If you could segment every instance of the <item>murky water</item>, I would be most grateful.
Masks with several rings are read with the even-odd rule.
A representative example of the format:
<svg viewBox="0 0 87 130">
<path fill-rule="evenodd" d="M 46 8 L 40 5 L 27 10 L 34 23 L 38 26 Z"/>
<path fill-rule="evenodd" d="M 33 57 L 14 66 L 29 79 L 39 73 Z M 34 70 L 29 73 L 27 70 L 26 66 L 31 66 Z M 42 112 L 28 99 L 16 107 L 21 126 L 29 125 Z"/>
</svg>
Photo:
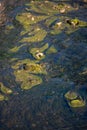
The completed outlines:
<svg viewBox="0 0 87 130">
<path fill-rule="evenodd" d="M 14 130 L 18 129 L 33 130 L 79 130 L 86 130 L 87 128 L 86 121 L 87 123 L 87 21 L 86 17 L 87 17 L 86 11 L 87 13 L 86 3 L 81 4 L 81 2 L 79 6 L 73 6 L 67 2 L 63 3 L 59 2 L 58 3 L 49 1 L 33 1 L 29 2 L 24 2 L 20 7 L 20 3 L 15 7 L 8 6 L 7 13 L 8 19 L 0 29 L 0 130 Z M 70 92 L 69 99 L 67 99 L 65 95 L 68 92 Z M 71 93 L 74 92 L 75 96 Z"/>
</svg>

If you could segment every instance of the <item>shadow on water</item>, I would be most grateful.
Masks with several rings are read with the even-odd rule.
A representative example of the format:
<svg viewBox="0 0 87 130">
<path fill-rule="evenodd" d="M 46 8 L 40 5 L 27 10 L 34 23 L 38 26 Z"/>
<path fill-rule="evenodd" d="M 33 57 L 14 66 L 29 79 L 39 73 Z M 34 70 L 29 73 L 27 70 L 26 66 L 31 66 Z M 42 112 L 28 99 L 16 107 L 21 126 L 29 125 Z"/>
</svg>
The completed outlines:
<svg viewBox="0 0 87 130">
<path fill-rule="evenodd" d="M 75 28 L 71 25 L 66 24 L 66 16 L 70 15 L 69 19 L 73 19 L 72 13 L 73 12 L 68 12 L 65 14 L 61 14 L 60 17 L 65 16 L 65 20 L 64 18 L 59 19 L 57 16 L 51 23 L 50 19 L 54 17 L 58 14 L 53 14 L 49 16 L 43 20 L 42 19 L 38 22 L 31 24 L 31 26 L 28 26 L 30 30 L 27 30 L 21 23 L 21 21 L 13 20 L 13 23 L 11 23 L 11 26 L 6 26 L 5 30 L 1 30 L 0 40 L 1 44 L 0 49 L 0 81 L 6 86 L 13 90 L 13 94 L 9 96 L 9 100 L 0 102 L 0 130 L 14 130 L 18 129 L 33 130 L 62 130 L 86 130 L 87 126 L 86 127 L 87 117 L 87 106 L 80 108 L 73 108 L 69 106 L 64 96 L 65 93 L 70 90 L 74 90 L 81 94 L 83 98 L 87 101 L 87 86 L 86 82 L 87 76 L 86 69 L 87 63 L 86 58 L 87 60 L 87 55 L 86 48 L 87 50 L 86 38 L 87 32 L 85 27 L 75 27 Z M 33 75 L 41 76 L 44 81 L 40 84 L 32 87 L 28 90 L 22 90 L 21 87 L 22 81 L 18 82 L 17 77 L 18 76 L 14 74 L 15 70 L 19 72 L 22 71 L 20 67 L 25 63 L 32 62 L 32 61 L 38 64 L 46 64 L 47 76 L 42 73 L 33 73 Z M 42 51 L 46 56 L 44 60 L 38 61 L 33 57 L 34 55 L 30 53 L 28 49 L 37 47 L 38 49 L 44 46 L 48 42 L 48 47 Z M 38 27 L 41 28 L 41 31 L 45 30 L 46 34 L 44 36 L 39 42 L 36 36 L 39 30 Z M 63 19 L 64 27 L 59 30 L 58 34 L 55 26 L 56 22 L 60 22 Z M 27 74 L 27 70 L 23 70 L 23 74 Z M 51 46 L 54 47 L 50 52 L 49 50 Z M 74 11 L 73 13 L 77 12 L 80 10 Z M 55 54 L 53 50 L 57 50 Z M 69 27 L 72 30 L 68 31 Z M 84 34 L 80 35 L 82 31 Z M 35 31 L 35 27 L 38 29 Z M 21 74 L 19 78 L 23 76 Z M 52 53 L 53 54 L 49 54 L 49 52 Z M 34 16 L 34 11 L 33 14 Z M 35 17 L 36 19 L 36 14 Z"/>
</svg>

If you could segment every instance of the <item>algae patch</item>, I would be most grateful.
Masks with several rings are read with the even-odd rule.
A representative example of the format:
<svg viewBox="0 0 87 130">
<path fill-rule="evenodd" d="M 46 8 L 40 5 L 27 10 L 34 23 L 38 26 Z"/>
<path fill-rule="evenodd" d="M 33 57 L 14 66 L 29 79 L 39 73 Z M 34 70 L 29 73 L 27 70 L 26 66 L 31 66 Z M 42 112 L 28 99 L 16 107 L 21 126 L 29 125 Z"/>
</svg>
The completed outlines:
<svg viewBox="0 0 87 130">
<path fill-rule="evenodd" d="M 0 82 L 0 91 L 5 94 L 12 94 L 13 92 L 11 89 L 5 86 Z"/>
<path fill-rule="evenodd" d="M 69 104 L 70 106 L 75 108 L 78 107 L 84 107 L 86 104 L 84 100 L 82 99 L 76 99 L 69 102 Z"/>
<path fill-rule="evenodd" d="M 37 48 L 31 48 L 29 51 L 35 59 L 40 60 L 44 59 L 45 57 L 44 51 L 49 47 L 48 43 L 46 43 L 46 44 L 39 48 L 35 47 Z"/>
<path fill-rule="evenodd" d="M 14 70 L 14 74 L 16 78 L 16 81 L 20 83 L 22 85 L 20 86 L 21 88 L 26 90 L 38 85 L 42 83 L 43 81 L 42 77 L 40 76 L 42 75 L 46 75 L 47 73 L 45 67 L 43 67 L 39 64 L 35 63 L 35 61 L 30 60 L 26 60 L 24 61 L 20 61 L 14 65 L 13 66 Z"/>
<path fill-rule="evenodd" d="M 75 99 L 79 96 L 78 95 L 76 92 L 72 91 L 68 91 L 64 96 L 65 96 L 65 98 L 70 100 Z"/>
<path fill-rule="evenodd" d="M 86 104 L 85 100 L 83 100 L 82 96 L 81 96 L 77 93 L 73 91 L 69 91 L 64 95 L 67 101 L 69 106 L 75 108 L 84 107 Z"/>
<path fill-rule="evenodd" d="M 42 83 L 42 78 L 38 76 L 34 75 L 32 75 L 30 74 L 27 80 L 23 81 L 21 85 L 21 88 L 25 90 L 27 90 Z"/>
</svg>

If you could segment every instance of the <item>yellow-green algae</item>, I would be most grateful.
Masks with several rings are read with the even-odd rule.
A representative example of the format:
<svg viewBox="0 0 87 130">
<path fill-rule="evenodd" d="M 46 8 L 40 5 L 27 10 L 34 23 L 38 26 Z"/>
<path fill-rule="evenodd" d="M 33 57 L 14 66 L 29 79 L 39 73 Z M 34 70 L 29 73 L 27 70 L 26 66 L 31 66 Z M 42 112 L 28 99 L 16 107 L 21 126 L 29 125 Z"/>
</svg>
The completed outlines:
<svg viewBox="0 0 87 130">
<path fill-rule="evenodd" d="M 1 94 L 0 95 L 0 101 L 1 101 L 5 100 L 5 96 Z"/>
<path fill-rule="evenodd" d="M 67 18 L 65 18 L 69 20 L 70 24 L 66 24 L 65 22 L 65 27 L 67 27 L 67 29 L 66 34 L 70 34 L 78 30 L 78 28 L 83 27 L 87 27 L 87 22 L 80 20 L 77 18 L 71 19 Z"/>
<path fill-rule="evenodd" d="M 71 20 L 72 25 L 75 25 L 73 26 L 78 25 L 79 27 L 83 27 L 86 26 L 87 28 L 87 22 L 85 22 L 81 20 L 80 20 L 78 18 L 72 19 Z"/>
<path fill-rule="evenodd" d="M 57 52 L 57 50 L 54 46 L 53 44 L 46 52 L 46 54 L 58 53 Z"/>
<path fill-rule="evenodd" d="M 1 92 L 3 92 L 5 94 L 12 94 L 13 91 L 9 88 L 3 85 L 4 84 L 0 82 L 0 88 Z"/>
<path fill-rule="evenodd" d="M 53 3 L 55 2 L 47 1 L 42 1 L 44 2 L 40 1 L 42 2 L 31 2 L 30 4 L 26 4 L 26 5 L 31 7 L 30 10 L 33 10 L 38 13 L 40 12 L 42 14 L 50 15 L 55 14 L 59 12 L 61 12 L 59 11 L 65 8 L 67 9 L 65 10 L 70 10 L 66 4 L 60 4 L 62 3 L 58 4 Z M 27 10 L 28 11 L 29 11 L 28 7 Z M 72 9 L 72 8 L 71 7 L 71 9 Z"/>
<path fill-rule="evenodd" d="M 26 90 L 31 88 L 42 83 L 43 81 L 41 77 L 42 76 L 37 76 L 40 74 L 45 74 L 46 76 L 47 73 L 45 67 L 44 67 L 39 64 L 38 65 L 36 61 L 28 60 L 22 60 L 24 61 L 19 61 L 12 66 L 12 67 L 14 70 L 14 74 L 16 78 L 16 81 L 20 83 L 22 85 L 20 86 L 21 88 Z M 20 68 L 21 67 L 23 68 Z"/>
<path fill-rule="evenodd" d="M 45 36 L 46 38 L 47 32 L 43 29 L 42 28 L 32 31 L 32 35 L 30 32 L 28 35 L 28 36 L 21 39 L 20 42 L 39 42 L 43 40 L 44 40 Z"/>
<path fill-rule="evenodd" d="M 24 73 L 28 73 L 41 74 L 47 74 L 46 70 L 47 69 L 36 62 L 38 61 L 28 60 L 30 59 L 27 60 L 23 60 L 19 61 L 12 66 L 12 67 L 15 71 L 15 72 L 19 73 L 23 71 Z M 22 68 L 24 64 L 25 65 L 25 69 L 20 69 L 22 70 L 18 69 L 22 66 Z"/>
<path fill-rule="evenodd" d="M 77 98 L 78 96 L 79 95 L 75 92 L 73 91 L 69 91 L 64 95 L 66 99 L 72 100 Z"/>
<path fill-rule="evenodd" d="M 29 89 L 33 87 L 42 83 L 42 78 L 36 75 L 30 74 L 29 72 L 22 70 L 18 70 L 20 71 L 15 71 L 14 73 L 16 77 L 16 81 L 20 82 L 21 84 L 21 88 L 24 89 Z"/>
<path fill-rule="evenodd" d="M 56 20 L 57 20 L 58 17 L 56 16 L 51 16 L 53 17 L 48 17 L 50 18 L 46 19 L 45 24 L 47 27 L 51 27 L 53 22 Z"/>
<path fill-rule="evenodd" d="M 42 78 L 38 76 L 34 75 L 29 74 L 31 75 L 28 76 L 28 80 L 27 78 L 26 80 L 22 82 L 21 87 L 22 89 L 27 90 L 42 83 Z"/>
<path fill-rule="evenodd" d="M 87 104 L 86 103 L 83 99 L 75 99 L 69 102 L 69 104 L 70 106 L 75 108 L 78 107 L 83 107 Z"/>
<path fill-rule="evenodd" d="M 20 25 L 21 23 L 26 30 L 28 26 L 29 28 L 29 26 L 38 22 L 45 19 L 46 18 L 48 17 L 43 15 L 44 16 L 36 16 L 28 12 L 24 12 L 22 13 L 21 13 L 16 16 L 16 20 L 20 22 Z"/>
<path fill-rule="evenodd" d="M 0 101 L 8 100 L 8 97 L 0 93 Z"/>
<path fill-rule="evenodd" d="M 20 48 L 24 46 L 24 43 L 23 45 L 17 46 L 14 47 L 9 50 L 9 52 L 14 53 L 18 52 Z"/>
<path fill-rule="evenodd" d="M 31 48 L 29 51 L 33 56 L 35 59 L 40 60 L 44 59 L 45 57 L 44 52 L 49 46 L 47 42 L 46 44 L 39 48 Z"/>
</svg>

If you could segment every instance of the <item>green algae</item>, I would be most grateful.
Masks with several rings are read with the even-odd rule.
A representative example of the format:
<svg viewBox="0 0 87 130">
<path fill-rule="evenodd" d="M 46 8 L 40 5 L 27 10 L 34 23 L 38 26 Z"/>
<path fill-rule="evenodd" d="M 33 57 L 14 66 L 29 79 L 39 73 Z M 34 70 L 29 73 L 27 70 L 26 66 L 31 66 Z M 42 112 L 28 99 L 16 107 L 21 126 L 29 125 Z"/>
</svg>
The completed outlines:
<svg viewBox="0 0 87 130">
<path fill-rule="evenodd" d="M 30 32 L 28 35 L 28 37 L 25 37 L 20 40 L 20 42 L 38 42 L 43 41 L 47 34 L 47 33 L 44 29 L 40 28 L 39 30 L 34 30 L 32 35 Z"/>
<path fill-rule="evenodd" d="M 56 19 L 57 21 L 57 16 L 52 16 L 54 17 L 49 17 L 49 18 L 45 20 L 45 25 L 48 27 L 52 27 L 53 24 Z"/>
<path fill-rule="evenodd" d="M 27 29 L 27 27 L 30 27 L 30 25 L 37 23 L 40 21 L 45 19 L 47 17 L 43 15 L 44 16 L 36 16 L 28 12 L 24 12 L 22 13 L 21 13 L 16 16 L 16 20 L 20 22 L 21 26 L 22 24 L 24 28 Z"/>
<path fill-rule="evenodd" d="M 25 70 L 30 73 L 39 74 L 46 74 L 47 73 L 45 69 L 39 64 L 33 63 L 28 63 L 23 65 L 25 66 L 23 67 L 24 69 Z"/>
<path fill-rule="evenodd" d="M 5 96 L 1 94 L 0 95 L 0 101 L 1 101 L 5 100 Z"/>
<path fill-rule="evenodd" d="M 13 92 L 11 89 L 5 86 L 1 83 L 0 84 L 0 91 L 4 93 L 5 94 L 12 94 Z"/>
<path fill-rule="evenodd" d="M 25 90 L 31 89 L 33 87 L 38 85 L 42 83 L 42 78 L 38 76 L 34 75 L 32 75 L 30 74 L 27 80 L 23 81 L 21 85 L 21 88 Z"/>
<path fill-rule="evenodd" d="M 16 80 L 16 81 L 20 83 L 20 87 L 25 90 L 27 90 L 42 83 L 43 81 L 41 75 L 46 75 L 47 73 L 45 67 L 44 67 L 41 65 L 36 62 L 38 61 L 28 60 L 30 59 L 27 60 L 19 61 L 15 63 L 12 67 L 14 69 L 14 73 Z M 41 76 L 38 76 L 39 75 Z"/>
<path fill-rule="evenodd" d="M 83 27 L 87 27 L 87 22 L 85 22 L 81 20 L 80 20 L 77 18 L 73 19 L 71 19 L 71 24 L 75 26 Z"/>
<path fill-rule="evenodd" d="M 20 82 L 21 84 L 21 88 L 26 90 L 31 88 L 42 83 L 42 78 L 36 75 L 30 74 L 29 72 L 22 70 L 18 70 L 20 71 L 15 71 L 14 73 L 16 77 L 16 81 Z"/>
<path fill-rule="evenodd" d="M 66 99 L 72 100 L 77 98 L 78 96 L 79 95 L 75 92 L 73 91 L 69 91 L 64 95 Z"/>
<path fill-rule="evenodd" d="M 75 99 L 71 101 L 70 100 L 69 105 L 74 108 L 80 107 L 84 107 L 86 104 L 86 103 L 83 99 Z"/>
<path fill-rule="evenodd" d="M 31 2 L 30 4 L 26 4 L 26 5 L 31 7 L 30 11 L 31 10 L 32 11 L 33 10 L 37 13 L 41 12 L 39 13 L 42 14 L 51 15 L 61 12 L 59 11 L 63 9 L 66 8 L 67 5 L 65 4 L 59 3 L 61 4 L 55 4 L 54 2 L 48 1 L 41 2 L 43 1 L 39 2 Z M 27 12 L 29 10 L 27 7 Z M 66 9 L 69 10 L 69 8 Z M 68 5 L 68 7 L 69 7 L 69 6 Z"/>
<path fill-rule="evenodd" d="M 58 53 L 57 52 L 57 50 L 54 46 L 53 44 L 46 52 L 46 54 Z"/>
<path fill-rule="evenodd" d="M 64 95 L 67 101 L 69 106 L 75 108 L 82 107 L 86 105 L 85 99 L 84 101 L 81 96 L 77 93 L 73 91 L 69 91 Z"/>
<path fill-rule="evenodd" d="M 75 32 L 76 31 L 80 28 L 85 28 L 83 27 L 87 28 L 87 22 L 77 19 L 79 18 L 69 19 L 68 17 L 68 21 L 69 21 L 67 25 L 65 22 L 65 27 L 67 27 L 66 34 L 70 34 Z"/>
<path fill-rule="evenodd" d="M 46 44 L 39 48 L 31 48 L 29 51 L 35 59 L 40 60 L 44 59 L 45 57 L 44 51 L 49 47 L 48 43 L 46 43 Z"/>
<path fill-rule="evenodd" d="M 29 60 L 25 59 L 27 60 L 22 60 L 15 63 L 12 67 L 15 71 L 17 74 L 23 73 L 23 72 L 27 74 L 28 73 L 41 74 L 47 74 L 45 66 L 44 67 L 40 64 L 38 64 L 36 60 L 31 60 L 27 59 Z M 21 69 L 18 68 L 22 67 L 21 68 Z"/>
</svg>

